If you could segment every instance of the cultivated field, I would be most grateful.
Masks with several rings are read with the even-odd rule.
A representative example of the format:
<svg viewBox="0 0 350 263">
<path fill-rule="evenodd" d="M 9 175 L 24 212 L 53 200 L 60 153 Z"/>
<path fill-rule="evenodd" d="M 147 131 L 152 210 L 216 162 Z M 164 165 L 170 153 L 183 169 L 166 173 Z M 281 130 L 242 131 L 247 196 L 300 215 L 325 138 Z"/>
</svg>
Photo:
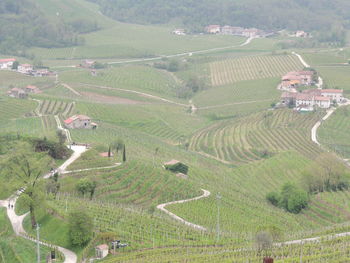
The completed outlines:
<svg viewBox="0 0 350 263">
<path fill-rule="evenodd" d="M 349 159 L 350 157 L 350 107 L 346 107 L 337 110 L 327 121 L 322 124 L 320 128 L 318 133 L 318 137 L 321 143 L 322 144 L 327 146 L 331 150 L 336 152 L 344 158 Z"/>
<path fill-rule="evenodd" d="M 262 113 L 257 113 L 240 119 L 229 121 L 222 121 L 217 123 L 202 130 L 193 136 L 190 142 L 190 149 L 201 153 L 205 153 L 220 160 L 238 165 L 244 163 L 262 159 L 279 152 L 293 149 L 310 158 L 315 157 L 320 151 L 311 141 L 310 129 L 317 121 L 320 115 L 318 114 L 301 115 L 290 110 L 278 110 L 274 111 L 266 111 Z"/>
<path fill-rule="evenodd" d="M 260 79 L 272 77 L 279 77 L 290 71 L 303 69 L 303 67 L 298 58 L 292 55 L 277 55 L 275 56 L 258 56 L 246 57 L 235 59 L 219 61 L 210 63 L 210 68 L 211 82 L 213 86 L 219 86 L 237 82 L 239 81 L 246 80 Z"/>
</svg>

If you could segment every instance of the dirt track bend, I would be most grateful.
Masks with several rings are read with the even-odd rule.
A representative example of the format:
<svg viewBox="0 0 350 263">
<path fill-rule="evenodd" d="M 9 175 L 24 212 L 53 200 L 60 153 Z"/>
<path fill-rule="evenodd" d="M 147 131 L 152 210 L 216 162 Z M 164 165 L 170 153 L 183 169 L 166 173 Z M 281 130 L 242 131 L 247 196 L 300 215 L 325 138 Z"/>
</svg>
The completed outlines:
<svg viewBox="0 0 350 263">
<path fill-rule="evenodd" d="M 202 195 L 194 198 L 183 200 L 168 202 L 163 204 L 159 204 L 156 208 L 164 212 L 174 219 L 181 222 L 190 227 L 199 230 L 204 231 L 208 230 L 205 227 L 189 222 L 180 217 L 173 213 L 167 210 L 165 207 L 169 205 L 176 204 L 180 204 L 192 201 L 195 201 L 204 198 L 209 197 L 211 193 L 209 191 L 202 189 L 203 193 Z"/>
</svg>

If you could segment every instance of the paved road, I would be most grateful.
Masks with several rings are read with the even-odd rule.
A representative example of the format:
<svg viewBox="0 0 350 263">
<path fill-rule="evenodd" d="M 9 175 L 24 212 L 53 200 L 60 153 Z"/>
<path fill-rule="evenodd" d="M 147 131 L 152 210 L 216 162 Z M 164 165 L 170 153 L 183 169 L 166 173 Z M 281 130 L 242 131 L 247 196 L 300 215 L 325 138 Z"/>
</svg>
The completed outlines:
<svg viewBox="0 0 350 263">
<path fill-rule="evenodd" d="M 184 200 L 174 201 L 158 205 L 157 208 L 158 209 L 164 212 L 170 216 L 174 219 L 183 223 L 188 226 L 202 231 L 206 231 L 207 229 L 204 227 L 187 221 L 173 213 L 167 210 L 165 207 L 169 205 L 176 204 L 180 204 L 192 201 L 195 201 L 210 196 L 211 193 L 209 191 L 202 189 L 203 193 L 202 195 L 194 198 Z"/>
<path fill-rule="evenodd" d="M 191 56 L 195 54 L 204 54 L 219 51 L 230 49 L 234 48 L 243 47 L 251 43 L 251 42 L 256 38 L 252 37 L 251 38 L 247 38 L 245 42 L 241 44 L 237 45 L 222 47 L 215 48 L 202 50 L 192 51 L 181 53 L 169 55 L 160 56 L 149 58 L 142 58 L 129 60 L 125 60 L 108 62 L 107 64 L 113 65 L 120 64 L 126 64 L 142 62 L 146 62 L 159 60 L 163 58 L 170 58 L 187 56 Z M 62 66 L 52 67 L 55 68 L 74 68 L 77 66 L 75 65 L 70 65 L 68 66 Z"/>
</svg>

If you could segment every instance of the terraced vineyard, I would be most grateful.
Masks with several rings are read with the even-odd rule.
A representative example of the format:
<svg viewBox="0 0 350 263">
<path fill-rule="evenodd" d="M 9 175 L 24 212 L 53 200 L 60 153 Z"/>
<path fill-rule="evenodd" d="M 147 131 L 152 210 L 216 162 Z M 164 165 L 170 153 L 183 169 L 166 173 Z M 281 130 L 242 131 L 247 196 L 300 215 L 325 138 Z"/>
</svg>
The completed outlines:
<svg viewBox="0 0 350 263">
<path fill-rule="evenodd" d="M 0 100 L 0 120 L 7 120 L 11 119 L 22 118 L 26 116 L 31 116 L 35 115 L 34 110 L 37 104 L 33 101 L 29 100 L 17 99 L 5 97 L 1 97 Z"/>
<path fill-rule="evenodd" d="M 321 115 L 319 113 L 303 115 L 287 110 L 277 110 L 254 114 L 247 117 L 232 121 L 226 121 L 220 122 L 202 130 L 193 136 L 190 142 L 190 150 L 208 154 L 217 159 L 235 164 L 241 164 L 266 158 L 271 154 L 283 151 L 295 150 L 309 158 L 313 158 L 321 151 L 311 142 L 311 128 L 317 121 Z"/>
<path fill-rule="evenodd" d="M 132 161 L 117 168 L 98 171 L 85 172 L 73 175 L 72 176 L 90 178 L 98 181 L 98 185 L 95 194 L 96 199 L 101 200 L 108 200 L 120 203 L 128 203 L 141 206 L 149 206 L 158 204 L 164 202 L 186 198 L 200 195 L 201 192 L 192 185 L 192 183 L 176 177 L 174 174 L 166 171 L 159 166 L 155 167 L 151 164 L 146 164 L 140 161 Z M 71 187 L 70 180 L 67 180 L 65 184 L 61 187 L 74 194 L 74 190 Z"/>
<path fill-rule="evenodd" d="M 55 115 L 60 114 L 64 117 L 67 117 L 71 115 L 74 110 L 75 103 L 73 102 L 67 102 L 55 100 L 44 100 L 41 104 L 39 110 L 40 114 L 45 115 Z"/>
<path fill-rule="evenodd" d="M 256 249 L 250 248 L 242 249 L 232 246 L 182 246 L 184 247 L 162 248 L 134 252 L 127 255 L 120 255 L 114 258 L 107 258 L 101 262 L 106 263 L 120 262 L 127 263 L 158 263 L 167 262 L 178 263 L 182 262 L 201 263 L 230 263 L 234 262 L 241 263 L 250 262 L 255 263 L 262 262 L 263 255 L 259 253 Z M 350 237 L 342 237 L 337 239 L 323 240 L 319 243 L 311 243 L 291 245 L 284 245 L 280 247 L 276 246 L 269 250 L 267 254 L 275 259 L 275 262 L 283 262 L 287 263 L 304 262 L 314 263 L 325 262 L 333 263 L 348 262 L 350 254 L 349 246 L 350 242 Z"/>
<path fill-rule="evenodd" d="M 246 80 L 260 79 L 274 77 L 279 77 L 290 71 L 303 69 L 303 66 L 298 58 L 292 55 L 277 55 L 273 56 L 259 56 L 245 57 L 214 62 L 210 63 L 210 70 L 211 82 L 213 86 L 219 86 Z"/>
</svg>

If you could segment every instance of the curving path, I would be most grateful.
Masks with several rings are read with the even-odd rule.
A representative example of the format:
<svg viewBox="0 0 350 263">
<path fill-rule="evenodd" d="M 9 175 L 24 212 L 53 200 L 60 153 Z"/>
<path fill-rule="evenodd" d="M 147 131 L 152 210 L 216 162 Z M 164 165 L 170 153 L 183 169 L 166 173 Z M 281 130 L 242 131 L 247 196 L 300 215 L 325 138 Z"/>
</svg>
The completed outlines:
<svg viewBox="0 0 350 263">
<path fill-rule="evenodd" d="M 204 193 L 200 196 L 194 198 L 183 200 L 169 202 L 162 204 L 158 205 L 157 208 L 158 209 L 164 212 L 174 219 L 181 222 L 188 226 L 198 230 L 205 231 L 207 231 L 208 230 L 204 227 L 187 221 L 173 213 L 167 210 L 165 207 L 169 205 L 176 204 L 187 203 L 185 202 L 195 201 L 204 198 L 209 197 L 211 193 L 209 191 L 202 189 L 201 189 L 203 192 Z"/>
</svg>

